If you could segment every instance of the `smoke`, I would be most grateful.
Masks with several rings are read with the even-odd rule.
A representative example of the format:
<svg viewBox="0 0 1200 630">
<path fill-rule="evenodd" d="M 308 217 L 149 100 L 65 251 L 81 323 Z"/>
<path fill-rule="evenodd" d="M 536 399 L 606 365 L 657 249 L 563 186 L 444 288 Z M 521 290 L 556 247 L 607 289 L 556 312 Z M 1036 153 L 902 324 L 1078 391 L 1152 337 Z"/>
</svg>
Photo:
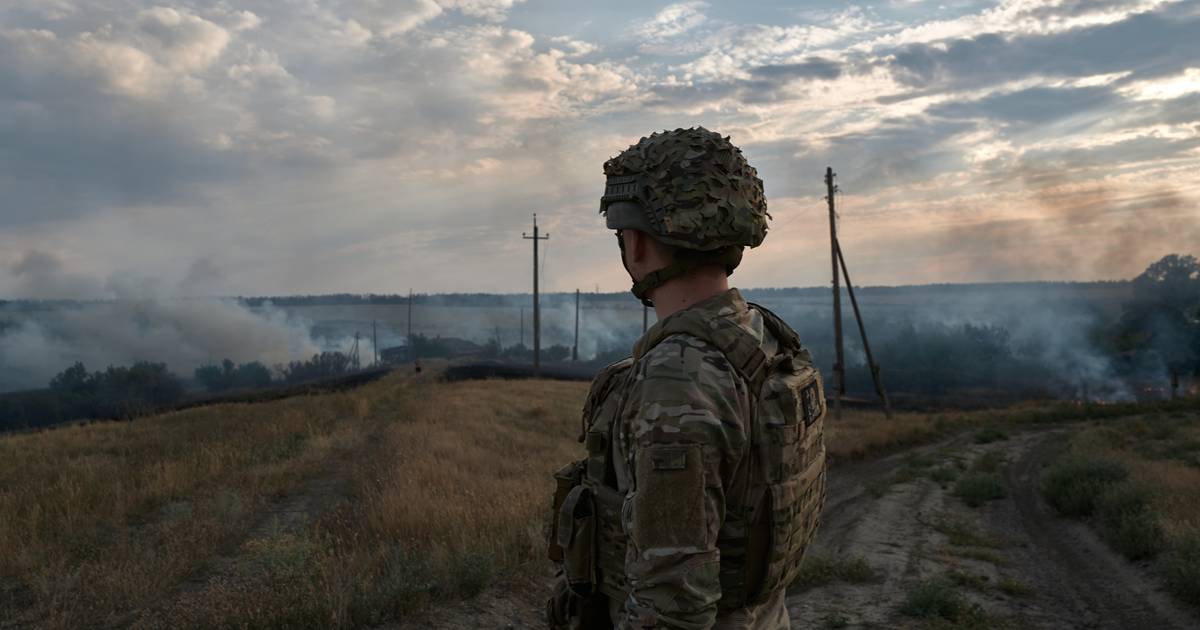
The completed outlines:
<svg viewBox="0 0 1200 630">
<path fill-rule="evenodd" d="M 42 283 L 42 291 L 27 294 L 60 297 L 67 289 L 78 295 L 107 295 L 104 301 L 60 303 L 10 303 L 0 310 L 0 391 L 44 387 L 53 376 L 78 360 L 93 371 L 112 365 L 126 365 L 142 360 L 166 363 L 173 372 L 188 377 L 195 367 L 228 358 L 237 362 L 260 361 L 270 365 L 308 357 L 320 350 L 310 337 L 310 323 L 269 305 L 251 310 L 234 300 L 187 298 L 163 289 L 162 283 L 152 279 L 123 276 L 111 277 L 105 284 L 84 276 L 63 273 L 61 262 L 52 255 L 34 251 L 24 257 L 14 270 L 16 276 L 29 282 Z"/>
</svg>

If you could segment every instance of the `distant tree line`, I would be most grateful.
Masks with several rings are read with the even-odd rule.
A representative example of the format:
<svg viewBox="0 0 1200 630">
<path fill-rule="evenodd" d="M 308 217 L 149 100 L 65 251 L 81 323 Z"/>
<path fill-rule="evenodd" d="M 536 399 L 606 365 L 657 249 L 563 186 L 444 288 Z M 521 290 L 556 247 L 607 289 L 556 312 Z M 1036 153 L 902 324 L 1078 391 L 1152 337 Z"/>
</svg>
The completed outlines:
<svg viewBox="0 0 1200 630">
<path fill-rule="evenodd" d="M 161 410 L 183 402 L 188 393 L 183 379 L 169 371 L 164 363 L 139 362 L 129 366 L 111 366 L 102 371 L 89 372 L 80 361 L 51 378 L 48 388 L 0 394 L 0 430 L 43 427 L 81 419 L 108 419 L 125 420 Z M 342 352 L 321 352 L 304 361 L 294 361 L 269 368 L 257 361 L 239 364 L 225 358 L 220 364 L 197 367 L 193 374 L 195 382 L 209 393 L 262 389 L 274 386 L 298 384 L 338 377 L 355 371 L 351 357 Z"/>
<path fill-rule="evenodd" d="M 111 366 L 103 371 L 90 372 L 78 362 L 57 375 L 51 380 L 47 389 L 11 393 L 0 395 L 0 430 L 6 429 L 47 426 L 82 418 L 111 419 L 128 419 L 168 406 L 182 399 L 185 391 L 182 382 L 161 363 L 139 362 L 129 366 Z"/>
<path fill-rule="evenodd" d="M 1053 353 L 1046 351 L 1059 340 L 1032 338 L 1016 340 L 1004 326 L 975 324 L 917 323 L 903 319 L 875 318 L 871 327 L 876 355 L 883 367 L 885 384 L 892 391 L 937 396 L 955 393 L 1002 393 L 1011 397 L 1105 396 L 1116 392 L 1102 389 L 1122 387 L 1127 392 L 1149 386 L 1146 395 L 1169 395 L 1171 380 L 1177 380 L 1181 388 L 1200 377 L 1200 262 L 1195 257 L 1171 254 L 1154 263 L 1130 283 L 1133 289 L 1115 321 L 1099 319 L 1092 329 L 1080 333 L 1079 348 L 1064 347 Z M 830 317 L 807 322 L 800 334 L 817 351 L 822 369 L 826 369 L 833 352 Z M 847 360 L 847 380 L 857 391 L 870 391 L 871 375 L 863 360 Z M 1105 360 L 1106 377 L 1089 383 L 1086 366 L 1074 364 L 1088 360 L 1090 356 Z M 858 356 L 860 348 L 850 321 L 847 325 L 847 344 Z"/>
</svg>

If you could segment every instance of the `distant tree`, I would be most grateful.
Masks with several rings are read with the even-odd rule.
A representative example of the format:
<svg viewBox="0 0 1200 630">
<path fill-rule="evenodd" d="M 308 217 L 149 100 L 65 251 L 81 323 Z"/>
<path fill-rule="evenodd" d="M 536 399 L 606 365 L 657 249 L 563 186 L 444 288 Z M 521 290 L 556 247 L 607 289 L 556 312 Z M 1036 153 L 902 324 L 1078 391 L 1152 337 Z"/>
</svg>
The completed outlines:
<svg viewBox="0 0 1200 630">
<path fill-rule="evenodd" d="M 502 356 L 507 359 L 522 361 L 532 361 L 532 350 L 523 344 L 519 343 L 508 347 L 503 350 Z"/>
<path fill-rule="evenodd" d="M 1170 254 L 1153 263 L 1133 281 L 1136 299 L 1141 302 L 1183 311 L 1194 317 L 1196 307 L 1200 305 L 1200 263 L 1195 256 Z"/>
<path fill-rule="evenodd" d="M 224 359 L 220 366 L 212 365 L 201 366 L 195 369 L 194 378 L 204 386 L 210 392 L 224 391 L 234 389 L 246 389 L 266 387 L 272 383 L 271 371 L 263 364 L 257 361 L 239 365 L 235 365 L 231 359 Z"/>
<path fill-rule="evenodd" d="M 571 349 L 565 345 L 555 344 L 543 350 L 542 359 L 550 361 L 564 361 L 571 355 Z"/>
<path fill-rule="evenodd" d="M 333 377 L 349 373 L 351 364 L 350 357 L 344 353 L 333 351 L 328 351 L 314 355 L 309 361 L 294 361 L 279 369 L 285 382 L 294 383 Z"/>
<path fill-rule="evenodd" d="M 1193 373 L 1200 370 L 1200 262 L 1194 256 L 1170 254 L 1152 264 L 1134 280 L 1134 299 L 1127 303 L 1115 331 L 1113 346 L 1119 352 L 1132 353 L 1134 364 L 1143 365 L 1147 363 L 1147 356 L 1154 357 L 1171 373 Z"/>
<path fill-rule="evenodd" d="M 82 362 L 77 362 L 51 379 L 49 385 L 50 389 L 59 394 L 81 395 L 85 393 L 88 387 L 89 374 Z"/>
<path fill-rule="evenodd" d="M 430 337 L 420 334 L 415 334 L 412 338 L 413 353 L 415 357 L 424 358 L 441 358 L 448 357 L 452 354 L 447 343 L 439 337 Z"/>
</svg>

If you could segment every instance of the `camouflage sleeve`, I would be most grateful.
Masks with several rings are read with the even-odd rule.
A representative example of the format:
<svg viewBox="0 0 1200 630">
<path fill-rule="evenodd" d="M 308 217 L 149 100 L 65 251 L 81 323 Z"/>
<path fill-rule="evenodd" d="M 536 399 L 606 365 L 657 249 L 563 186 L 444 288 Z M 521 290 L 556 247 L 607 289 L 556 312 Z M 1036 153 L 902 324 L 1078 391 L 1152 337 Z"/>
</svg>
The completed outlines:
<svg viewBox="0 0 1200 630">
<path fill-rule="evenodd" d="M 662 341 L 636 365 L 635 379 L 623 410 L 633 483 L 623 511 L 624 526 L 630 537 L 625 564 L 631 592 L 617 626 L 623 629 L 663 628 L 706 629 L 714 625 L 720 593 L 717 535 L 725 516 L 725 483 L 731 466 L 745 445 L 744 421 L 747 416 L 745 387 L 723 355 L 712 346 L 690 335 L 674 335 Z"/>
</svg>

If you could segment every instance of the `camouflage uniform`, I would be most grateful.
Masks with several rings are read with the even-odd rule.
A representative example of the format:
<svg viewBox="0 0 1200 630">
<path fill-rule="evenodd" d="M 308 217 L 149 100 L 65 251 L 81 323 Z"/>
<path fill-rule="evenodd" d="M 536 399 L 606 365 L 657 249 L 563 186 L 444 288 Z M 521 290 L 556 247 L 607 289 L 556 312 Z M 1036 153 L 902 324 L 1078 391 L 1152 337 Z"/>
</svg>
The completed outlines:
<svg viewBox="0 0 1200 630">
<path fill-rule="evenodd" d="M 603 369 L 595 379 L 583 411 L 582 436 L 589 457 L 559 470 L 549 556 L 562 565 L 563 575 L 547 608 L 552 628 L 780 629 L 790 627 L 783 596 L 817 527 L 824 496 L 823 395 L 820 378 L 793 330 L 766 309 L 748 304 L 734 288 L 662 319 L 636 343 L 632 357 Z"/>
</svg>

